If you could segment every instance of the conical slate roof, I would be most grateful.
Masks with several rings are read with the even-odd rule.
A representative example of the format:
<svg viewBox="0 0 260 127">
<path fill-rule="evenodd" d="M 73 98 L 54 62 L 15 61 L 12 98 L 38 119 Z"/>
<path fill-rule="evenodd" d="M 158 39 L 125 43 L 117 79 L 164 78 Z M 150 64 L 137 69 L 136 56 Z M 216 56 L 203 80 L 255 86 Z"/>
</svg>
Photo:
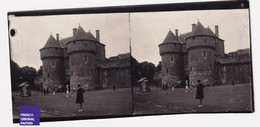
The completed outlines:
<svg viewBox="0 0 260 127">
<path fill-rule="evenodd" d="M 207 31 L 209 35 L 216 37 L 217 37 L 214 33 L 210 28 L 206 28 Z"/>
<path fill-rule="evenodd" d="M 73 40 L 96 40 L 96 38 L 89 32 L 86 33 L 81 26 L 79 26 L 75 34 L 72 39 Z"/>
<path fill-rule="evenodd" d="M 61 46 L 57 41 L 52 35 L 50 35 L 46 43 L 43 48 L 51 48 L 49 47 L 56 48 L 61 48 Z"/>
<path fill-rule="evenodd" d="M 206 30 L 202 24 L 198 21 L 198 22 L 193 32 L 192 31 L 192 36 L 203 35 L 209 35 L 208 31 Z"/>
<path fill-rule="evenodd" d="M 180 43 L 180 42 L 177 37 L 177 35 L 176 37 L 170 29 L 169 31 L 163 42 L 164 43 Z"/>
<path fill-rule="evenodd" d="M 88 38 L 92 40 L 96 40 L 97 42 L 97 40 L 93 35 L 91 32 L 88 32 L 86 33 Z"/>
<path fill-rule="evenodd" d="M 81 26 L 79 26 L 74 36 L 73 35 L 73 40 L 77 40 L 88 39 L 87 36 L 86 32 L 85 32 Z"/>
</svg>

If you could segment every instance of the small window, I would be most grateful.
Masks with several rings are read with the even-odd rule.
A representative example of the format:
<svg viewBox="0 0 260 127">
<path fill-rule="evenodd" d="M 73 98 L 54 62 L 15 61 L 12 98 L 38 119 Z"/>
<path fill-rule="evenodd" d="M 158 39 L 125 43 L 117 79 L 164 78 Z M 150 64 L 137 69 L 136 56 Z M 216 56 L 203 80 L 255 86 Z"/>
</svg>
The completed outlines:
<svg viewBox="0 0 260 127">
<path fill-rule="evenodd" d="M 192 66 L 190 66 L 190 71 L 192 71 Z"/>
<path fill-rule="evenodd" d="M 170 60 L 171 60 L 172 63 L 173 61 L 173 57 L 172 56 Z"/>
<path fill-rule="evenodd" d="M 53 60 L 52 62 L 52 66 L 55 66 L 55 62 Z"/>
<path fill-rule="evenodd" d="M 73 43 L 76 44 L 75 40 Z"/>
<path fill-rule="evenodd" d="M 83 60 L 86 61 L 88 60 L 87 56 L 83 56 Z"/>
<path fill-rule="evenodd" d="M 48 79 L 50 76 L 50 74 L 48 72 L 47 75 Z"/>
<path fill-rule="evenodd" d="M 203 58 L 204 57 L 208 56 L 207 55 L 207 54 L 204 50 L 202 53 Z"/>
<path fill-rule="evenodd" d="M 168 73 L 168 71 L 170 70 L 166 69 L 166 73 Z"/>
</svg>

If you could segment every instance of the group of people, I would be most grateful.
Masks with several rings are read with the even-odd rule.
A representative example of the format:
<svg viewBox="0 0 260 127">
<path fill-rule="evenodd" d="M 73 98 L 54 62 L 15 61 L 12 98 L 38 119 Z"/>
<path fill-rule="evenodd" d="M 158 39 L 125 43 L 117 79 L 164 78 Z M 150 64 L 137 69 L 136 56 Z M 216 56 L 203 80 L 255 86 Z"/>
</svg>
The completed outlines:
<svg viewBox="0 0 260 127">
<path fill-rule="evenodd" d="M 43 93 L 44 95 L 48 95 L 49 93 L 49 88 L 43 88 Z"/>
<path fill-rule="evenodd" d="M 204 87 L 204 83 L 203 85 L 200 80 L 197 80 L 197 89 L 195 98 L 199 100 L 200 102 L 201 103 L 197 106 L 201 108 L 202 106 L 203 108 L 202 101 L 203 97 L 204 99 L 204 94 L 203 90 L 205 86 Z M 185 91 L 186 93 L 191 92 L 192 92 L 193 86 L 191 83 L 190 85 L 187 79 L 185 82 Z M 169 84 L 165 83 L 162 85 L 163 89 L 163 90 L 167 90 L 168 89 L 168 85 Z M 172 86 L 172 91 L 174 91 L 174 86 Z"/>
<path fill-rule="evenodd" d="M 79 112 L 83 111 L 82 106 L 83 102 L 84 104 L 84 99 L 83 95 L 85 91 L 81 86 L 82 85 L 78 84 L 78 88 L 77 92 L 76 101 L 77 104 L 80 104 L 80 109 L 78 110 Z M 70 91 L 69 93 L 69 87 L 70 86 L 66 85 L 66 97 L 70 97 L 69 96 L 70 92 L 72 94 L 70 95 L 73 96 L 72 90 L 71 92 Z M 43 94 L 46 95 L 50 94 L 49 93 L 49 88 L 44 88 L 43 90 Z M 55 91 L 53 88 L 53 95 L 55 95 Z"/>
<path fill-rule="evenodd" d="M 168 84 L 166 83 L 165 82 L 162 86 L 164 92 L 166 90 L 167 92 L 168 88 Z"/>
</svg>

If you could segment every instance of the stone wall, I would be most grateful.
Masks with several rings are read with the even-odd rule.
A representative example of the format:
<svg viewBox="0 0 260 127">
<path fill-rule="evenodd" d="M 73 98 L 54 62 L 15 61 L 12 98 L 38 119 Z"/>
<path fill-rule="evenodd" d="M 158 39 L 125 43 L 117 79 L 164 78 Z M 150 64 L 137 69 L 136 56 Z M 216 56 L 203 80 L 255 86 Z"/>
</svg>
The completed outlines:
<svg viewBox="0 0 260 127">
<path fill-rule="evenodd" d="M 220 57 L 218 56 L 223 57 L 224 57 L 225 52 L 224 49 L 224 41 L 219 39 L 216 39 L 216 47 L 215 52 L 216 56 Z"/>
<path fill-rule="evenodd" d="M 130 66 L 126 68 L 125 68 L 103 69 L 102 71 L 102 75 L 101 80 L 103 89 L 104 88 L 113 88 L 114 85 L 116 89 L 117 88 L 127 88 L 131 87 L 131 71 Z"/>
<path fill-rule="evenodd" d="M 105 61 L 106 56 L 105 55 L 105 45 L 101 44 L 102 43 L 97 43 L 97 52 L 96 57 L 98 61 Z"/>
<path fill-rule="evenodd" d="M 182 79 L 183 80 L 184 71 L 184 67 L 182 55 L 177 53 L 172 53 L 174 54 L 168 54 L 162 55 L 162 81 L 163 83 L 167 83 L 171 86 L 172 85 L 177 86 L 179 81 L 180 83 Z"/>
<path fill-rule="evenodd" d="M 53 59 L 44 59 L 43 62 L 43 87 L 45 88 L 49 88 L 49 91 L 52 91 L 55 87 L 55 89 L 60 85 L 64 84 L 64 78 L 63 80 L 64 75 L 63 70 L 64 69 L 63 66 L 63 60 L 61 59 L 55 58 L 51 58 Z"/>
<path fill-rule="evenodd" d="M 233 81 L 236 83 L 247 83 L 252 82 L 252 74 L 251 61 L 250 52 L 245 54 L 240 55 L 239 52 L 233 52 L 235 53 L 230 53 L 228 57 L 227 55 L 225 58 L 220 59 L 220 64 L 218 64 L 219 72 L 219 83 L 223 84 L 230 83 Z"/>
<path fill-rule="evenodd" d="M 70 81 L 71 87 L 74 91 L 75 90 L 77 89 L 77 85 L 79 84 L 85 89 L 95 89 L 95 85 L 97 84 L 97 72 L 96 68 L 95 55 L 90 53 L 84 52 L 80 52 L 76 53 L 70 54 L 69 58 L 70 76 Z"/>
<path fill-rule="evenodd" d="M 201 80 L 205 85 L 213 85 L 217 83 L 216 79 L 216 75 L 214 72 L 216 71 L 215 62 L 215 40 L 213 37 L 203 36 L 197 36 L 199 37 L 189 38 L 187 41 L 188 54 L 189 68 L 189 78 L 190 84 L 197 85 L 197 80 Z"/>
</svg>

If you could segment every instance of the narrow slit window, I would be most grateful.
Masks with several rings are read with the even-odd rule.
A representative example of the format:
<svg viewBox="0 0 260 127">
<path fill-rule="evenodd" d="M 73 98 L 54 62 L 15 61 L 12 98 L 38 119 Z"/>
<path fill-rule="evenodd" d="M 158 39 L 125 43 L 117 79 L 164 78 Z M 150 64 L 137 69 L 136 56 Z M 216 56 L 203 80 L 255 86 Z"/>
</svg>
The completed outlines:
<svg viewBox="0 0 260 127">
<path fill-rule="evenodd" d="M 173 61 L 173 57 L 172 56 L 170 60 L 171 60 L 172 63 Z"/>
<path fill-rule="evenodd" d="M 207 55 L 207 54 L 204 50 L 202 53 L 203 58 L 204 57 L 208 56 Z"/>
</svg>

